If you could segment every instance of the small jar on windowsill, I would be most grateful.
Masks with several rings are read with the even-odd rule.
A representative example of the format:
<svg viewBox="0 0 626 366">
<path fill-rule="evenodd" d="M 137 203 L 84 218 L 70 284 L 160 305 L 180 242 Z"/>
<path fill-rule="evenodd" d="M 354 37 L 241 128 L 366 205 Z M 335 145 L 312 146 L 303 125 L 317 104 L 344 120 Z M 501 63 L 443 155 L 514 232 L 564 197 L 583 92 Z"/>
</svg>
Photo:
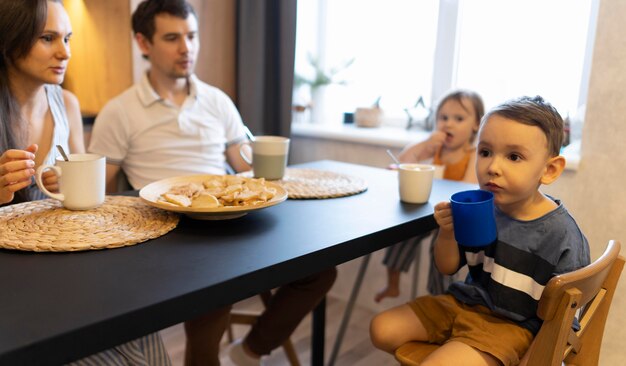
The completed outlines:
<svg viewBox="0 0 626 366">
<path fill-rule="evenodd" d="M 377 107 L 373 107 L 369 108 L 357 108 L 355 112 L 354 119 L 355 123 L 357 127 L 364 127 L 371 128 L 380 126 L 382 121 L 382 110 Z"/>
</svg>

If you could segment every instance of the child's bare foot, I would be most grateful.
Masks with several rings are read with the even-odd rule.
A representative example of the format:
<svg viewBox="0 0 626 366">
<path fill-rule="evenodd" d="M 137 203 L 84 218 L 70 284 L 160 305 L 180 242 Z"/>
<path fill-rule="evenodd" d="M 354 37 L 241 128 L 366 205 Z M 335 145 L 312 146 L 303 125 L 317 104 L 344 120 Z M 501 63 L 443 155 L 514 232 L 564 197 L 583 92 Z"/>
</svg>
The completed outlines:
<svg viewBox="0 0 626 366">
<path fill-rule="evenodd" d="M 375 297 L 375 302 L 379 302 L 383 299 L 387 297 L 394 298 L 398 297 L 400 293 L 399 289 L 391 286 L 388 286 L 378 291 Z"/>
</svg>

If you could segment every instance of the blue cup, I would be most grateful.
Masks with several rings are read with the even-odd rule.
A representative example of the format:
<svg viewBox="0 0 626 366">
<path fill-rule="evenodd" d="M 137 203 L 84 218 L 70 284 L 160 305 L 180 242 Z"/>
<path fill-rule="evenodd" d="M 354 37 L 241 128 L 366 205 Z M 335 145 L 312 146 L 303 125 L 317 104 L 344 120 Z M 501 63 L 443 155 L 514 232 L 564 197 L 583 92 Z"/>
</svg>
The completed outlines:
<svg viewBox="0 0 626 366">
<path fill-rule="evenodd" d="M 497 237 L 497 232 L 494 211 L 494 198 L 492 193 L 484 190 L 470 190 L 456 193 L 451 196 L 451 204 L 455 239 L 461 245 L 466 246 L 477 247 L 489 245 L 495 241 Z"/>
</svg>

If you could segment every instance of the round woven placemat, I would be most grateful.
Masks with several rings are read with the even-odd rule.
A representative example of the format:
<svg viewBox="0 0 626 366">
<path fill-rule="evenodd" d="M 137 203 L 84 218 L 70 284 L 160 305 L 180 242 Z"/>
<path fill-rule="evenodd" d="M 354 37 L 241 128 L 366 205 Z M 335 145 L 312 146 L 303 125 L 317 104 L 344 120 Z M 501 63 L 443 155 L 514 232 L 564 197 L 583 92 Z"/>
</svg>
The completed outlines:
<svg viewBox="0 0 626 366">
<path fill-rule="evenodd" d="M 161 236 L 175 228 L 179 219 L 177 214 L 148 206 L 137 197 L 107 196 L 103 205 L 95 209 L 83 211 L 71 211 L 62 207 L 60 201 L 48 199 L 23 203 L 0 208 L 0 248 L 28 251 L 51 251 L 56 252 L 92 250 L 128 246 Z"/>
<path fill-rule="evenodd" d="M 271 181 L 279 184 L 287 190 L 289 199 L 318 199 L 342 197 L 357 194 L 368 189 L 366 181 L 360 178 L 333 172 L 313 169 L 287 168 L 284 177 L 280 180 Z M 243 175 L 252 176 L 252 172 L 247 172 Z"/>
</svg>

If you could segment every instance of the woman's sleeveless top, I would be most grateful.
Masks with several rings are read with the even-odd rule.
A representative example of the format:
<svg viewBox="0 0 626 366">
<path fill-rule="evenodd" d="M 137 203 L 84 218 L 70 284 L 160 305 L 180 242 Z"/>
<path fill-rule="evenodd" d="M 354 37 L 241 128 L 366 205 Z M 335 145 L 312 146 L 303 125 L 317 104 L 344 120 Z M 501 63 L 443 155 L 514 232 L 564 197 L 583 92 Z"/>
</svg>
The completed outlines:
<svg viewBox="0 0 626 366">
<path fill-rule="evenodd" d="M 445 165 L 444 175 L 444 179 L 454 180 L 458 181 L 462 181 L 468 168 L 469 162 L 472 154 L 475 153 L 475 150 L 468 151 L 458 162 L 450 164 L 445 164 L 441 162 L 441 149 L 438 149 L 433 159 L 433 164 L 438 165 Z"/>
<path fill-rule="evenodd" d="M 57 157 L 61 155 L 55 145 L 61 145 L 66 152 L 70 152 L 69 145 L 69 125 L 65 106 L 63 98 L 62 88 L 58 85 L 44 85 L 48 102 L 53 121 L 53 131 L 51 147 L 42 163 L 48 165 L 54 165 Z M 24 189 L 24 196 L 19 198 L 18 194 L 12 203 L 18 203 L 24 201 L 29 201 L 47 198 L 47 196 L 40 191 L 33 178 L 31 185 Z"/>
</svg>

